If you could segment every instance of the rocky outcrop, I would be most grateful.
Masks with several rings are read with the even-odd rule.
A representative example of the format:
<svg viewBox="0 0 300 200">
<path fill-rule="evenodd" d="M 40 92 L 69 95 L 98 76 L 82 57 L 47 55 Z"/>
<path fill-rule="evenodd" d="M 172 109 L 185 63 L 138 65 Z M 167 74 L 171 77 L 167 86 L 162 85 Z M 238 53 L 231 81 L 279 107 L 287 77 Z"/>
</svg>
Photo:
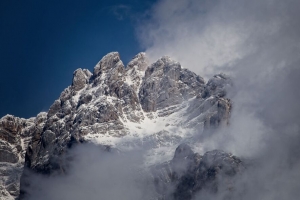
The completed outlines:
<svg viewBox="0 0 300 200">
<path fill-rule="evenodd" d="M 232 190 L 234 177 L 245 169 L 243 162 L 238 158 L 232 155 L 219 150 L 208 151 L 204 155 L 200 155 L 192 151 L 190 146 L 186 144 L 182 144 L 177 147 L 172 160 L 163 164 L 157 165 L 152 167 L 152 172 L 156 188 L 161 200 L 167 199 L 184 200 L 192 199 L 195 195 L 203 190 L 211 194 L 216 194 L 221 188 L 230 195 L 230 190 Z"/>
<path fill-rule="evenodd" d="M 139 92 L 139 96 L 142 107 L 144 111 L 149 112 L 157 111 L 157 110 L 182 103 L 182 102 L 198 95 L 202 93 L 204 89 L 204 81 L 201 77 L 190 71 L 186 69 L 182 69 L 180 63 L 176 62 L 172 60 L 168 57 L 163 57 L 147 68 L 145 74 L 144 79 Z"/>
<path fill-rule="evenodd" d="M 88 70 L 77 69 L 74 73 L 72 85 L 63 91 L 59 99 L 55 101 L 49 110 L 46 122 L 42 132 L 38 131 L 34 133 L 34 138 L 38 138 L 30 143 L 27 154 L 26 166 L 43 173 L 50 173 L 56 170 L 63 170 L 60 162 L 60 156 L 74 143 L 82 142 L 87 134 L 109 134 L 113 136 L 120 137 L 128 133 L 123 122 L 128 121 L 137 122 L 143 119 L 142 111 L 135 90 L 126 81 L 126 71 L 118 53 L 114 52 L 105 56 L 95 67 L 92 75 Z M 140 71 L 140 68 L 135 69 Z"/>
<path fill-rule="evenodd" d="M 207 98 L 213 95 L 216 96 L 221 97 L 225 97 L 226 95 L 227 89 L 231 87 L 232 86 L 232 82 L 230 78 L 230 77 L 225 74 L 216 74 L 218 75 L 214 75 L 207 83 L 201 97 L 203 98 Z"/>
<path fill-rule="evenodd" d="M 40 113 L 36 118 L 24 119 L 12 116 L 13 115 L 7 115 L 0 119 L 0 192 L 1 196 L 5 199 L 14 199 L 19 196 L 20 186 L 20 179 L 23 169 L 24 162 L 25 156 L 25 152 L 30 141 L 33 133 L 39 126 L 43 126 L 43 122 L 47 113 Z"/>
<path fill-rule="evenodd" d="M 85 87 L 85 86 L 88 82 L 90 78 L 92 75 L 92 74 L 89 70 L 85 69 L 83 70 L 80 68 L 76 70 L 73 75 L 72 88 L 76 91 L 80 90 Z"/>
</svg>

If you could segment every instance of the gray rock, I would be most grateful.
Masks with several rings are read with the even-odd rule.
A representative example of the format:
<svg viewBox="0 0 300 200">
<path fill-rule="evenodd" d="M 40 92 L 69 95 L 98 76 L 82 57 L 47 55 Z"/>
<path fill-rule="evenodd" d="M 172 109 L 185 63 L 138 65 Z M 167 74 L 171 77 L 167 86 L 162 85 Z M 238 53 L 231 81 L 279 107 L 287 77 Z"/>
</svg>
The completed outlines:
<svg viewBox="0 0 300 200">
<path fill-rule="evenodd" d="M 95 77 L 99 77 L 100 75 L 105 73 L 110 70 L 118 67 L 123 65 L 122 61 L 120 60 L 120 56 L 118 52 L 111 52 L 103 57 L 94 68 L 93 76 Z"/>
<path fill-rule="evenodd" d="M 0 193 L 4 199 L 13 199 L 19 197 L 20 185 L 20 178 L 22 173 L 24 162 L 25 156 L 25 152 L 27 148 L 29 142 L 32 138 L 32 135 L 35 129 L 40 129 L 42 125 L 43 121 L 43 116 L 45 120 L 46 113 L 40 113 L 37 118 L 24 119 L 12 116 L 13 115 L 7 115 L 0 119 L 0 182 L 1 188 Z"/>
<path fill-rule="evenodd" d="M 176 148 L 174 157 L 171 161 L 161 164 L 152 167 L 152 172 L 157 191 L 159 195 L 159 199 L 169 199 L 188 200 L 193 198 L 195 194 L 204 190 L 214 195 L 217 192 L 219 187 L 228 187 L 226 189 L 230 194 L 231 187 L 230 183 L 237 174 L 241 174 L 245 168 L 243 162 L 238 158 L 232 155 L 219 150 L 208 151 L 202 156 L 197 153 L 194 153 L 187 144 L 182 144 Z"/>
<path fill-rule="evenodd" d="M 44 147 L 50 146 L 55 140 L 56 138 L 55 133 L 51 132 L 53 131 L 48 130 L 46 131 L 42 134 L 42 142 Z"/>
<path fill-rule="evenodd" d="M 86 94 L 86 95 L 81 96 L 79 100 L 77 108 L 78 107 L 80 106 L 80 105 L 89 103 L 92 99 L 94 97 L 90 94 Z"/>
<path fill-rule="evenodd" d="M 48 112 L 48 117 L 52 117 L 54 115 L 61 109 L 61 101 L 59 100 L 55 100 L 53 104 L 51 106 Z"/>
<path fill-rule="evenodd" d="M 89 81 L 90 77 L 92 76 L 91 72 L 90 72 L 86 69 L 83 70 L 80 68 L 76 70 L 73 75 L 72 86 L 75 91 L 77 91 L 83 89 Z"/>
<path fill-rule="evenodd" d="M 179 104 L 186 100 L 199 94 L 204 90 L 204 83 L 203 79 L 190 71 L 186 69 L 182 69 L 180 63 L 176 62 L 172 60 L 168 57 L 163 57 L 149 67 L 148 67 L 145 73 L 144 79 L 139 92 L 139 96 L 142 107 L 144 111 L 149 112 L 155 111 L 174 105 Z"/>
<path fill-rule="evenodd" d="M 139 53 L 125 67 L 118 52 L 113 52 L 104 56 L 96 65 L 92 73 L 85 69 L 78 69 L 74 72 L 71 86 L 67 87 L 54 102 L 47 113 L 41 113 L 37 117 L 26 120 L 10 116 L 6 116 L 0 120 L 0 155 L 0 163 L 9 163 L 10 168 L 15 162 L 21 165 L 17 170 L 21 170 L 25 160 L 26 171 L 28 170 L 43 174 L 64 173 L 67 167 L 63 157 L 73 145 L 85 142 L 89 140 L 104 137 L 123 137 L 129 134 L 137 138 L 139 127 L 147 120 L 156 124 L 155 120 L 163 120 L 167 118 L 171 121 L 161 128 L 146 136 L 141 141 L 152 141 L 153 148 L 157 148 L 162 145 L 177 144 L 182 138 L 170 131 L 176 129 L 194 129 L 200 132 L 205 129 L 227 125 L 230 116 L 231 102 L 225 97 L 227 87 L 231 85 L 230 79 L 222 74 L 216 75 L 205 84 L 203 78 L 188 70 L 181 67 L 179 63 L 166 56 L 150 65 L 145 53 Z M 16 195 L 15 188 L 20 186 L 8 184 L 6 194 Z M 24 172 L 21 185 L 30 182 L 30 178 Z M 187 159 L 187 166 L 190 162 L 197 163 L 198 156 Z M 145 131 L 151 131 L 153 127 L 144 126 Z M 185 174 L 177 172 L 177 177 Z M 175 167 L 175 158 L 172 166 Z M 8 147 L 13 143 L 13 148 Z"/>
<path fill-rule="evenodd" d="M 149 65 L 149 62 L 147 58 L 145 53 L 139 53 L 129 62 L 126 68 L 127 80 L 128 84 L 133 87 L 134 91 L 136 91 L 137 94 L 138 92 L 143 78 L 148 65 Z"/>
<path fill-rule="evenodd" d="M 202 98 L 207 98 L 213 95 L 216 96 L 221 97 L 225 97 L 227 88 L 231 87 L 233 83 L 229 76 L 228 76 L 224 74 L 216 74 L 218 75 L 214 75 L 214 77 L 210 79 L 206 85 L 204 92 L 202 94 Z"/>
<path fill-rule="evenodd" d="M 35 138 L 40 138 L 41 142 L 34 140 L 30 143 L 26 163 L 27 167 L 42 173 L 49 173 L 57 167 L 52 166 L 50 160 L 59 157 L 74 143 L 78 143 L 82 142 L 87 134 L 108 134 L 112 136 L 120 137 L 128 134 L 128 130 L 123 123 L 129 121 L 138 123 L 145 118 L 143 111 L 151 113 L 161 109 L 162 116 L 164 112 L 166 116 L 178 111 L 177 106 L 185 101 L 193 98 L 186 113 L 188 121 L 183 122 L 186 126 L 195 127 L 199 124 L 205 124 L 205 127 L 217 126 L 228 119 L 230 108 L 230 103 L 221 97 L 210 94 L 211 99 L 201 98 L 201 95 L 206 87 L 211 88 L 211 81 L 207 87 L 205 84 L 203 78 L 186 69 L 182 69 L 180 63 L 174 61 L 168 57 L 163 57 L 147 68 L 147 59 L 144 53 L 137 54 L 125 69 L 118 52 L 113 52 L 108 54 L 101 59 L 95 67 L 92 77 L 88 71 L 79 69 L 75 71 L 72 86 L 64 90 L 60 96 L 59 100 L 56 100 L 49 110 L 46 122 L 42 132 L 38 131 L 33 134 Z M 172 107 L 176 106 L 168 111 L 164 110 Z M 64 169 L 61 165 L 58 169 Z M 52 145 L 48 147 L 49 141 Z"/>
</svg>

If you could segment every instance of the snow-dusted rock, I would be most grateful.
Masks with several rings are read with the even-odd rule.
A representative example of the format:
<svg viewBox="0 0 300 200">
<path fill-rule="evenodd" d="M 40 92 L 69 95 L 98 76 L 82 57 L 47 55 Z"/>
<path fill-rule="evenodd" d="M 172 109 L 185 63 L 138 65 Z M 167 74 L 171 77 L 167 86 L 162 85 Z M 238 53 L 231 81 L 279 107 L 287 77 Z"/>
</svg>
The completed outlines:
<svg viewBox="0 0 300 200">
<path fill-rule="evenodd" d="M 88 82 L 90 78 L 92 75 L 92 74 L 89 70 L 85 69 L 83 70 L 80 68 L 78 69 L 74 72 L 73 77 L 72 86 L 75 91 L 77 91 L 85 87 L 85 86 Z"/>
<path fill-rule="evenodd" d="M 13 115 L 7 115 L 0 119 L 0 192 L 1 198 L 8 199 L 14 199 L 19 196 L 20 186 L 20 179 L 22 172 L 24 164 L 25 156 L 25 152 L 27 148 L 29 142 L 32 138 L 33 131 L 40 129 L 46 117 L 46 113 L 41 113 L 35 118 L 25 119 L 12 116 Z"/>
<path fill-rule="evenodd" d="M 87 70 L 79 69 L 75 71 L 72 85 L 63 91 L 59 99 L 50 107 L 45 125 L 42 133 L 38 132 L 34 133 L 34 137 L 42 139 L 33 141 L 29 145 L 26 166 L 38 172 L 49 173 L 58 170 L 65 170 L 60 158 L 72 144 L 88 140 L 103 144 L 114 145 L 118 144 L 109 141 L 117 140 L 122 137 L 129 138 L 133 136 L 144 140 L 154 134 L 165 133 L 173 137 L 182 138 L 185 130 L 197 128 L 200 132 L 205 128 L 227 123 L 230 111 L 230 101 L 219 95 L 218 88 L 222 88 L 226 81 L 218 81 L 219 74 L 205 85 L 203 78 L 188 70 L 182 68 L 180 64 L 168 57 L 163 57 L 153 64 L 149 66 L 145 53 L 139 53 L 125 68 L 118 52 L 112 52 L 103 57 L 96 65 L 91 76 Z M 162 146 L 170 141 L 160 140 Z M 179 133 L 172 133 L 174 129 L 181 129 Z M 206 90 L 210 94 L 202 97 Z M 147 123 L 151 123 L 151 128 L 147 127 Z M 213 87 L 214 82 L 217 86 Z"/>
<path fill-rule="evenodd" d="M 186 69 L 182 69 L 180 63 L 176 62 L 168 57 L 163 57 L 147 68 L 142 85 L 140 89 L 139 94 L 140 102 L 144 111 L 148 112 L 155 111 L 171 106 L 180 104 L 184 101 L 196 96 L 202 92 L 204 88 L 204 83 L 203 78 Z"/>
<path fill-rule="evenodd" d="M 173 151 L 180 142 L 189 137 L 191 132 L 201 132 L 212 127 L 219 127 L 227 124 L 229 119 L 231 107 L 230 100 L 225 97 L 227 88 L 231 83 L 230 79 L 222 74 L 217 75 L 205 84 L 203 78 L 187 69 L 182 68 L 181 64 L 168 57 L 163 57 L 153 64 L 149 63 L 145 53 L 139 53 L 125 67 L 118 52 L 112 52 L 103 57 L 96 65 L 92 73 L 85 69 L 77 69 L 73 75 L 72 84 L 62 92 L 60 96 L 52 105 L 47 113 L 43 113 L 34 118 L 28 120 L 11 117 L 6 117 L 6 122 L 0 125 L 0 143 L 2 147 L 0 158 L 4 162 L 12 164 L 19 163 L 22 169 L 25 151 L 27 147 L 25 167 L 36 172 L 50 174 L 54 172 L 63 172 L 67 169 L 63 157 L 71 146 L 75 143 L 89 142 L 116 147 L 122 151 L 133 146 L 147 144 L 148 151 L 146 159 L 149 165 L 162 160 L 168 160 Z M 26 175 L 21 179 L 26 182 Z"/>
</svg>

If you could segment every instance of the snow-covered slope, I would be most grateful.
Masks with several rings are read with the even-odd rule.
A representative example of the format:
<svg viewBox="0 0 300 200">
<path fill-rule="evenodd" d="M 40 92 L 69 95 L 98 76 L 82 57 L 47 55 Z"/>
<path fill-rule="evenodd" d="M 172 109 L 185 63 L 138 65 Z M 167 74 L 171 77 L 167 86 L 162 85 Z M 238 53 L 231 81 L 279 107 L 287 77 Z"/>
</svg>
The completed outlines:
<svg viewBox="0 0 300 200">
<path fill-rule="evenodd" d="M 87 141 L 110 146 L 123 150 L 141 147 L 147 150 L 145 164 L 149 165 L 171 159 L 173 153 L 179 143 L 188 141 L 192 134 L 200 133 L 212 127 L 219 127 L 228 123 L 231 107 L 230 100 L 226 98 L 226 87 L 231 84 L 230 79 L 223 74 L 216 75 L 206 83 L 203 78 L 188 70 L 181 67 L 179 63 L 166 56 L 152 64 L 148 63 L 145 53 L 140 53 L 133 58 L 125 68 L 117 52 L 112 52 L 103 57 L 95 67 L 93 73 L 86 69 L 77 69 L 73 75 L 72 85 L 65 89 L 49 109 L 48 113 L 41 113 L 36 117 L 23 122 L 30 123 L 15 135 L 22 135 L 26 127 L 32 127 L 28 133 L 27 142 L 31 137 L 26 154 L 25 166 L 39 173 L 50 173 L 65 170 L 65 164 L 62 157 L 74 143 L 79 143 Z M 22 145 L 22 151 L 17 155 L 23 158 L 18 161 L 21 170 L 24 159 L 24 154 L 28 143 L 21 140 L 14 145 Z M 3 167 L 10 161 L 0 160 L 0 164 L 4 163 Z M 0 137 L 0 141 L 6 140 Z M 7 188 L 1 190 L 7 192 Z M 7 143 L 5 147 L 11 145 Z"/>
</svg>

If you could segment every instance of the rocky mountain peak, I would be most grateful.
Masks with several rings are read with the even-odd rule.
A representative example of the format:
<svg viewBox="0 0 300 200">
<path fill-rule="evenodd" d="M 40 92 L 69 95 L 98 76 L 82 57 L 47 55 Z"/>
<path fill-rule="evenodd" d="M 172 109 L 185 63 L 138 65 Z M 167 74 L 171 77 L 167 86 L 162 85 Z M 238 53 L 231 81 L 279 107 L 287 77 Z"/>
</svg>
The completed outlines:
<svg viewBox="0 0 300 200">
<path fill-rule="evenodd" d="M 133 68 L 134 67 L 136 67 L 136 70 L 143 71 L 145 71 L 147 67 L 149 64 L 148 58 L 146 57 L 146 53 L 142 52 L 140 52 L 140 53 L 133 57 L 131 61 L 127 64 L 127 71 Z"/>
<path fill-rule="evenodd" d="M 87 140 L 92 140 L 102 144 L 117 145 L 109 142 L 116 138 L 134 135 L 143 140 L 144 135 L 158 134 L 163 137 L 176 127 L 187 129 L 198 127 L 202 129 L 218 125 L 227 120 L 230 112 L 230 102 L 225 98 L 215 95 L 215 91 L 219 90 L 228 81 L 218 81 L 220 75 L 208 81 L 209 85 L 205 84 L 203 78 L 187 69 L 182 68 L 179 62 L 173 60 L 165 55 L 153 64 L 149 64 L 145 53 L 139 53 L 131 60 L 125 68 L 118 52 L 113 52 L 104 56 L 95 67 L 93 75 L 87 70 L 78 69 L 74 72 L 72 85 L 64 90 L 60 96 L 49 109 L 46 121 L 42 132 L 33 133 L 41 136 L 41 143 L 37 140 L 28 145 L 31 152 L 37 152 L 27 156 L 30 162 L 29 167 L 39 171 L 53 170 L 52 164 L 59 165 L 59 163 L 49 163 L 52 157 L 57 157 L 65 151 L 71 143 Z M 204 99 L 200 96 L 206 91 L 211 92 Z M 143 127 L 150 123 L 153 127 L 153 130 Z M 161 121 L 158 125 L 157 120 Z"/>
<path fill-rule="evenodd" d="M 143 52 L 142 52 L 133 57 L 133 59 L 127 64 L 126 69 L 126 76 L 125 74 L 126 79 L 126 83 L 133 88 L 136 93 L 137 95 L 139 90 L 142 80 L 145 74 L 145 72 L 149 64 L 149 61 L 145 53 Z"/>
<path fill-rule="evenodd" d="M 97 77 L 102 74 L 108 71 L 109 70 L 113 69 L 117 67 L 122 67 L 124 68 L 123 62 L 121 61 L 120 56 L 118 52 L 111 52 L 103 57 L 97 64 L 94 68 L 93 75 L 95 77 Z"/>
<path fill-rule="evenodd" d="M 180 63 L 166 56 L 159 59 L 154 63 L 150 64 L 145 53 L 138 53 L 125 67 L 118 52 L 113 52 L 104 56 L 95 66 L 93 73 L 86 69 L 78 69 L 74 72 L 71 85 L 64 90 L 59 97 L 50 107 L 48 112 L 38 114 L 36 118 L 22 119 L 8 115 L 0 120 L 0 158 L 0 162 L 9 162 L 9 168 L 21 170 L 24 163 L 24 157 L 26 157 L 25 166 L 32 171 L 46 174 L 59 173 L 67 170 L 63 157 L 74 143 L 91 142 L 117 148 L 121 151 L 136 146 L 147 144 L 147 165 L 172 158 L 172 151 L 184 140 L 188 140 L 189 134 L 196 131 L 200 133 L 209 128 L 222 126 L 227 124 L 230 116 L 231 104 L 230 100 L 226 98 L 226 88 L 231 85 L 231 80 L 223 74 L 216 75 L 205 84 L 204 79 L 200 76 L 187 69 L 182 67 Z M 184 157 L 186 150 L 190 155 L 191 151 L 187 146 L 180 145 L 177 149 L 175 156 Z M 186 163 L 195 162 L 200 159 L 194 154 Z M 2 189 L 10 194 L 18 194 L 8 189 Z M 15 168 L 12 163 L 18 163 L 19 167 Z M 16 191 L 18 191 L 18 184 L 16 184 Z"/>
<path fill-rule="evenodd" d="M 160 59 L 148 67 L 145 73 L 144 80 L 139 93 L 139 97 L 142 104 L 142 108 L 147 112 L 156 111 L 171 105 L 179 104 L 188 99 L 198 94 L 202 93 L 204 87 L 204 83 L 203 78 L 190 71 L 186 69 L 182 69 L 180 63 L 173 60 L 166 56 Z"/>
</svg>

